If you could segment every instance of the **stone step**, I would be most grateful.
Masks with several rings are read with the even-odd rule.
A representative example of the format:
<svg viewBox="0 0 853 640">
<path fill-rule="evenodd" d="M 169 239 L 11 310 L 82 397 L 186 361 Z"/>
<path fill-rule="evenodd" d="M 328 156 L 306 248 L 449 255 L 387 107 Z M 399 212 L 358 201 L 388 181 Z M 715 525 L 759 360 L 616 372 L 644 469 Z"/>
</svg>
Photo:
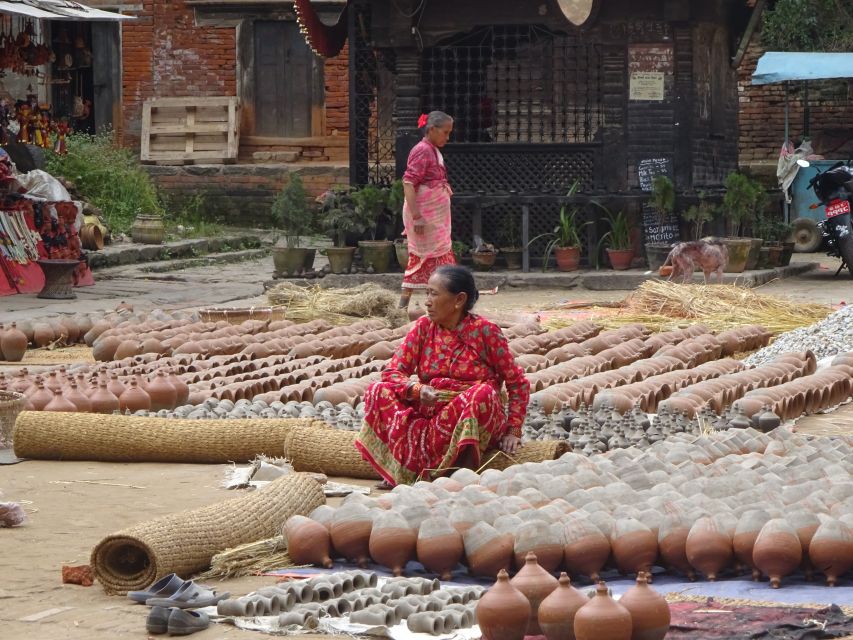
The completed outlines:
<svg viewBox="0 0 853 640">
<path fill-rule="evenodd" d="M 90 268 L 94 270 L 103 268 L 159 261 L 171 261 L 177 258 L 195 258 L 211 254 L 226 253 L 244 249 L 255 249 L 261 246 L 260 238 L 255 233 L 243 233 L 213 238 L 184 239 L 156 245 L 151 245 L 132 243 L 124 243 L 106 246 L 102 251 L 87 251 Z"/>
<path fill-rule="evenodd" d="M 270 253 L 270 248 L 257 248 L 238 251 L 210 254 L 192 258 L 163 261 L 151 263 L 139 268 L 139 272 L 150 273 L 167 273 L 184 269 L 246 261 L 259 260 L 267 257 Z"/>
</svg>

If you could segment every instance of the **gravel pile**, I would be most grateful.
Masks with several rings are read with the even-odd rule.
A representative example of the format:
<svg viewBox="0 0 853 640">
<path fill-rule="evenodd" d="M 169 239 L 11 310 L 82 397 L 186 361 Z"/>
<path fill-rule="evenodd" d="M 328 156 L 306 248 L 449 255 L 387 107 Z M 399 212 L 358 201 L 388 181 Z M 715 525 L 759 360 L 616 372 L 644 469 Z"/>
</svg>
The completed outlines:
<svg viewBox="0 0 853 640">
<path fill-rule="evenodd" d="M 811 350 L 819 360 L 823 358 L 847 352 L 853 351 L 853 307 L 846 306 L 830 315 L 825 319 L 812 325 L 781 334 L 773 343 L 744 359 L 744 363 L 752 366 L 766 363 L 781 353 Z"/>
</svg>

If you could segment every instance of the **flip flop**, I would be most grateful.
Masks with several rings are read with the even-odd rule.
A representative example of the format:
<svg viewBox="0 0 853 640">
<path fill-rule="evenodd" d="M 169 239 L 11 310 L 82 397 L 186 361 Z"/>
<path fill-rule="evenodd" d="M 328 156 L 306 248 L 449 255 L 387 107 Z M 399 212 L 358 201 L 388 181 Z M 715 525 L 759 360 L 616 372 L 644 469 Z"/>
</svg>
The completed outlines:
<svg viewBox="0 0 853 640">
<path fill-rule="evenodd" d="M 216 605 L 220 600 L 227 599 L 231 593 L 217 594 L 213 591 L 190 580 L 186 582 L 173 594 L 167 597 L 156 597 L 147 599 L 145 603 L 149 606 L 168 607 L 174 607 L 182 609 L 186 609 L 199 608 Z"/>
<path fill-rule="evenodd" d="M 171 596 L 181 588 L 187 582 L 172 572 L 151 585 L 145 591 L 128 591 L 127 597 L 137 603 L 144 605 L 149 598 L 161 598 Z"/>
</svg>

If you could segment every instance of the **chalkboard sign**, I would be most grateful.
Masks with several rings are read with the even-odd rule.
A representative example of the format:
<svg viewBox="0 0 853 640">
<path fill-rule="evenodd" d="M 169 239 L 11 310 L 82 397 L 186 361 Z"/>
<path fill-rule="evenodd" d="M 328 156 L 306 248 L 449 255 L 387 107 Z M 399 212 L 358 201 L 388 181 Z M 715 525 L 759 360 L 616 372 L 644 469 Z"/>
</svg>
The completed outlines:
<svg viewBox="0 0 853 640">
<path fill-rule="evenodd" d="M 647 192 L 651 192 L 654 178 L 659 175 L 666 175 L 672 178 L 672 168 L 670 159 L 666 158 L 652 158 L 641 160 L 638 165 L 638 172 L 639 184 L 642 191 Z"/>
<path fill-rule="evenodd" d="M 665 243 L 670 244 L 679 242 L 680 232 L 677 217 L 671 214 L 661 218 L 660 214 L 650 205 L 643 205 L 642 220 L 644 235 L 646 243 Z"/>
</svg>

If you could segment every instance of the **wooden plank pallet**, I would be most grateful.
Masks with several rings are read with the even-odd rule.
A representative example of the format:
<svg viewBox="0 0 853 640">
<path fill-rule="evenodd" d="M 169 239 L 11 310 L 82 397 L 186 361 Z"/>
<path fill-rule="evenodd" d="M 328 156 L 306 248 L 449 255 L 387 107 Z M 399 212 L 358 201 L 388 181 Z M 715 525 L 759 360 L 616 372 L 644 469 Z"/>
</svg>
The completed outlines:
<svg viewBox="0 0 853 640">
<path fill-rule="evenodd" d="M 176 165 L 200 163 L 213 164 L 236 162 L 239 145 L 239 102 L 237 97 L 192 97 L 154 98 L 146 100 L 143 106 L 143 112 L 140 159 L 145 164 Z"/>
</svg>

